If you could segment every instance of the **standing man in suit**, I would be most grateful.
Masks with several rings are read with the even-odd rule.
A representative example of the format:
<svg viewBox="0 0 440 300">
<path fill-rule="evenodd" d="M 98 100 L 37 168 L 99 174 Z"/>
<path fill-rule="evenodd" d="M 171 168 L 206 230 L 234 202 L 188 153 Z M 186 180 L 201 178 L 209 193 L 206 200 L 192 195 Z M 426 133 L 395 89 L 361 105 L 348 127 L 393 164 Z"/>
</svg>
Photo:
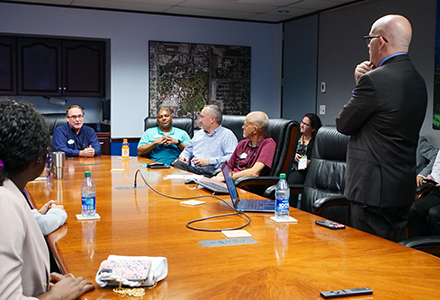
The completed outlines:
<svg viewBox="0 0 440 300">
<path fill-rule="evenodd" d="M 67 123 L 56 128 L 53 135 L 53 146 L 55 151 L 61 151 L 65 152 L 66 157 L 92 157 L 101 155 L 101 147 L 95 131 L 90 127 L 84 125 L 84 111 L 79 105 L 73 105 L 66 109 L 66 119 Z"/>
<path fill-rule="evenodd" d="M 339 132 L 351 136 L 348 146 L 347 159 L 345 196 L 351 203 L 351 226 L 396 242 L 403 239 L 411 205 L 414 201 L 416 185 L 416 150 L 420 129 L 424 119 L 427 105 L 427 94 L 425 82 L 411 62 L 407 54 L 412 34 L 411 24 L 405 17 L 398 15 L 387 15 L 377 20 L 372 26 L 369 36 L 364 37 L 369 48 L 370 60 L 363 62 L 356 67 L 355 74 L 356 85 L 351 98 L 336 118 L 336 125 Z"/>
</svg>

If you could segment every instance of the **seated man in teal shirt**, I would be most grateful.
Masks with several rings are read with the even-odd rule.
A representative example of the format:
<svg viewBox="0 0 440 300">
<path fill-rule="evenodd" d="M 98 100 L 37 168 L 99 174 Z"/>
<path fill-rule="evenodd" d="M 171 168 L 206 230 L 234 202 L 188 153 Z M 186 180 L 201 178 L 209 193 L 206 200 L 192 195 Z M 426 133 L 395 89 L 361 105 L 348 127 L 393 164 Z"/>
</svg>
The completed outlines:
<svg viewBox="0 0 440 300">
<path fill-rule="evenodd" d="M 145 131 L 138 145 L 138 156 L 146 157 L 158 162 L 162 162 L 168 166 L 174 159 L 178 158 L 181 152 L 190 142 L 190 138 L 186 131 L 172 126 L 172 117 L 168 110 L 161 110 L 157 116 L 157 121 L 158 127 L 150 128 Z"/>
</svg>

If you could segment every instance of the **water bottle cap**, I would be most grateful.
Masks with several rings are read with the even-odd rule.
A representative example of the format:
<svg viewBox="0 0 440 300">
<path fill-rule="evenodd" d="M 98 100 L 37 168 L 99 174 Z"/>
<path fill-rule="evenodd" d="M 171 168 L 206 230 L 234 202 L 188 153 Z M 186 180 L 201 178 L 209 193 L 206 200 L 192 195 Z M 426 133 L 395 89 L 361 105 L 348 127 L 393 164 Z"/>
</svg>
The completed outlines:
<svg viewBox="0 0 440 300">
<path fill-rule="evenodd" d="M 282 173 L 279 175 L 280 180 L 281 179 L 285 179 L 286 178 L 286 174 Z"/>
<path fill-rule="evenodd" d="M 85 177 L 90 177 L 91 175 L 91 171 L 85 171 Z"/>
<path fill-rule="evenodd" d="M 123 139 L 123 142 L 127 142 L 129 140 L 127 139 Z"/>
</svg>

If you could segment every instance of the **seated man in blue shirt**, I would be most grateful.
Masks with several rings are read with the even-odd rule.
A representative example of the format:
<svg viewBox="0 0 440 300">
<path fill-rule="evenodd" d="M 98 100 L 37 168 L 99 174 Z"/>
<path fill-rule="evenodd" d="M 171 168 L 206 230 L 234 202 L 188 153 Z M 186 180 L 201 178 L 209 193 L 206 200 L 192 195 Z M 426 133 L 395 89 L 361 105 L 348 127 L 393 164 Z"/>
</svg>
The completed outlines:
<svg viewBox="0 0 440 300">
<path fill-rule="evenodd" d="M 200 121 L 202 129 L 195 133 L 193 138 L 185 149 L 180 153 L 179 161 L 175 162 L 173 166 L 178 168 L 198 174 L 213 176 L 223 163 L 229 160 L 238 143 L 237 139 L 232 131 L 221 126 L 222 118 L 222 113 L 219 107 L 215 105 L 207 105 L 202 110 L 200 114 Z"/>
<path fill-rule="evenodd" d="M 91 157 L 101 155 L 101 147 L 95 132 L 93 129 L 83 124 L 84 113 L 81 107 L 77 105 L 71 105 L 66 111 L 66 117 L 67 123 L 56 128 L 53 135 L 53 143 L 54 151 L 61 151 L 65 152 L 66 157 L 74 157 L 78 156 L 83 157 Z"/>
<path fill-rule="evenodd" d="M 146 157 L 158 162 L 161 162 L 167 165 L 171 164 L 172 161 L 179 157 L 179 155 L 184 148 L 189 144 L 190 138 L 186 131 L 172 126 L 173 119 L 169 111 L 165 110 L 161 110 L 157 116 L 157 127 L 147 129 L 144 133 L 138 145 L 138 156 Z"/>
</svg>

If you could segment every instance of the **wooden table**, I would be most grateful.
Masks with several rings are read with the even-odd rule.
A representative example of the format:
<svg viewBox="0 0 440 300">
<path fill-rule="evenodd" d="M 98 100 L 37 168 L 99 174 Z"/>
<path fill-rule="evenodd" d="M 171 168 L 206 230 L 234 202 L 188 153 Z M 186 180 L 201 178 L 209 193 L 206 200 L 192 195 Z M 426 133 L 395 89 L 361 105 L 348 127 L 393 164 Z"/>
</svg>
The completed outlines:
<svg viewBox="0 0 440 300">
<path fill-rule="evenodd" d="M 365 233 L 351 228 L 343 230 L 332 230 L 315 225 L 319 217 L 296 209 L 291 209 L 291 215 L 298 220 L 298 224 L 276 224 L 269 218 L 273 214 L 249 213 L 252 219 L 251 224 L 245 228 L 258 243 L 253 244 L 213 247 L 204 247 L 198 241 L 224 239 L 221 232 L 202 232 L 187 229 L 186 222 L 199 218 L 233 211 L 218 199 L 205 198 L 206 204 L 194 207 L 180 205 L 180 201 L 161 196 L 149 189 L 116 189 L 116 187 L 132 187 L 135 172 L 147 159 L 131 157 L 129 161 L 122 161 L 119 157 L 103 156 L 89 159 L 83 158 L 67 159 L 63 179 L 55 180 L 53 190 L 47 194 L 43 182 L 28 182 L 27 191 L 38 208 L 50 199 L 57 199 L 59 203 L 64 205 L 69 216 L 65 225 L 50 235 L 48 240 L 64 272 L 70 272 L 77 276 L 81 275 L 93 281 L 100 264 L 108 255 L 163 256 L 168 258 L 169 275 L 152 290 L 147 290 L 143 299 L 320 299 L 320 291 L 365 287 L 373 289 L 373 295 L 347 298 L 345 299 L 437 299 L 440 291 L 440 260 L 435 257 Z M 210 194 L 205 190 L 193 190 L 194 185 L 184 185 L 182 180 L 163 180 L 166 174 L 183 174 L 183 171 L 172 168 L 161 170 L 144 170 L 146 180 L 159 191 L 174 196 L 185 197 Z M 90 171 L 97 186 L 97 211 L 102 219 L 98 221 L 77 222 L 76 214 L 80 214 L 81 204 L 80 186 L 84 176 L 84 171 Z M 194 225 L 209 228 L 218 228 L 239 226 L 245 223 L 245 218 L 236 216 Z M 109 288 L 97 287 L 94 291 L 84 295 L 82 299 L 123 299 Z M 259 197 L 241 191 L 241 197 Z M 140 187 L 145 185 L 139 175 L 136 181 Z M 112 172 L 111 169 L 126 169 Z"/>
</svg>

